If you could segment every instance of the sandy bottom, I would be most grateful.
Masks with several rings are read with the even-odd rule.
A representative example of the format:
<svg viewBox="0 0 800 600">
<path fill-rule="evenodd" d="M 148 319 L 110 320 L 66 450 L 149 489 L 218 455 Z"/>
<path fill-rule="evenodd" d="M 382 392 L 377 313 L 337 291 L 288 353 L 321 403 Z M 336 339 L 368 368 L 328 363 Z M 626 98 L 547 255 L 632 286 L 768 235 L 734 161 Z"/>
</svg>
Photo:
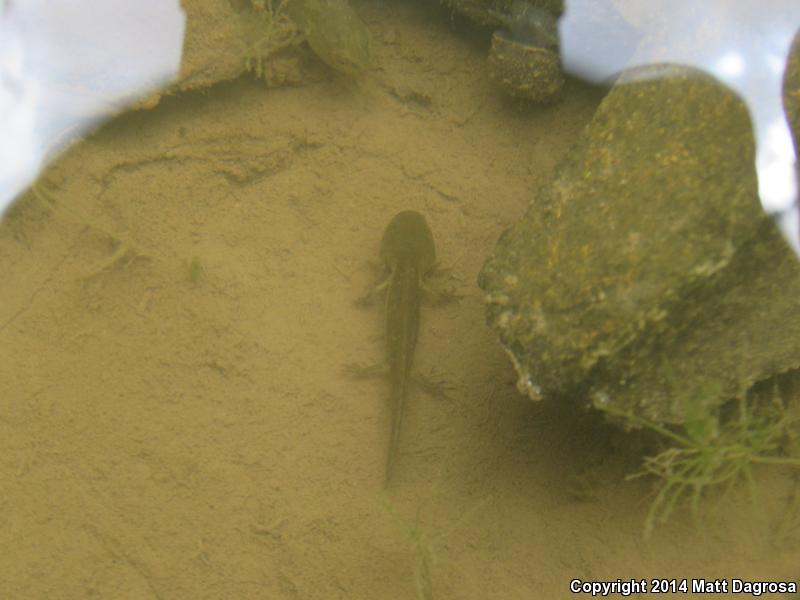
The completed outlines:
<svg viewBox="0 0 800 600">
<path fill-rule="evenodd" d="M 797 485 L 783 471 L 762 474 L 759 510 L 737 496 L 724 501 L 698 525 L 682 511 L 646 541 L 641 537 L 653 482 L 625 479 L 641 462 L 635 436 L 617 434 L 597 417 L 561 402 L 530 403 L 516 392 L 512 368 L 485 322 L 476 275 L 501 232 L 519 218 L 592 115 L 602 93 L 569 81 L 563 103 L 549 108 L 521 108 L 491 87 L 485 66 L 486 41 L 455 31 L 440 10 L 388 3 L 359 7 L 373 35 L 376 66 L 357 84 L 327 74 L 299 87 L 272 89 L 248 78 L 199 94 L 165 100 L 156 110 L 121 117 L 75 148 L 45 174 L 40 195 L 26 195 L 0 225 L 0 381 L 0 596 L 7 598 L 225 598 L 414 599 L 426 564 L 434 597 L 465 599 L 569 598 L 569 581 L 650 578 L 797 579 L 800 575 L 800 519 L 788 512 Z M 396 212 L 408 208 L 424 212 L 433 230 L 444 274 L 432 283 L 463 295 L 455 305 L 424 306 L 416 369 L 451 386 L 450 402 L 412 391 L 393 481 L 384 489 L 383 474 L 390 419 L 385 380 L 356 380 L 343 369 L 349 363 L 376 364 L 383 358 L 380 306 L 363 310 L 354 303 L 379 277 L 373 266 L 383 228 Z"/>
</svg>

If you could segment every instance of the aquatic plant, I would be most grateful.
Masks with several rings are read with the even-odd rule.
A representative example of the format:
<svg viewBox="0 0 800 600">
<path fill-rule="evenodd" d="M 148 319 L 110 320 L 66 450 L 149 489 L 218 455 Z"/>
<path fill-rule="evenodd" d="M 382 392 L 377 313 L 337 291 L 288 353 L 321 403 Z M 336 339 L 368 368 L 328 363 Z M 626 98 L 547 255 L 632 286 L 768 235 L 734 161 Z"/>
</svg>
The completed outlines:
<svg viewBox="0 0 800 600">
<path fill-rule="evenodd" d="M 62 211 L 78 222 L 92 229 L 108 239 L 111 243 L 111 252 L 90 267 L 82 277 L 83 280 L 89 280 L 118 266 L 125 266 L 138 259 L 147 259 L 151 256 L 131 240 L 119 233 L 114 233 L 85 214 L 81 210 L 59 202 L 47 179 L 42 177 L 31 186 L 30 190 L 34 197 L 52 210 Z"/>
<path fill-rule="evenodd" d="M 413 523 L 409 523 L 401 517 L 388 498 L 384 495 L 383 502 L 384 507 L 408 541 L 413 561 L 413 574 L 417 600 L 433 600 L 432 579 L 432 571 L 436 564 L 436 557 L 433 549 L 432 540 L 421 523 L 420 518 L 422 503 L 418 504 Z"/>
<path fill-rule="evenodd" d="M 800 472 L 794 474 L 788 494 L 784 497 L 783 508 L 777 522 L 772 529 L 772 533 L 773 537 L 772 542 L 776 548 L 792 546 L 796 547 L 800 541 Z"/>
<path fill-rule="evenodd" d="M 646 457 L 641 471 L 628 476 L 629 480 L 653 474 L 661 480 L 645 521 L 644 537 L 649 537 L 656 525 L 666 522 L 677 508 L 688 503 L 694 518 L 698 518 L 702 500 L 711 490 L 721 489 L 726 493 L 743 480 L 750 487 L 751 497 L 755 495 L 754 469 L 759 465 L 788 466 L 800 468 L 800 459 L 783 454 L 785 441 L 790 437 L 796 418 L 789 416 L 778 398 L 765 405 L 743 395 L 734 400 L 729 414 L 724 417 L 705 408 L 705 403 L 698 401 L 686 403 L 686 418 L 682 427 L 674 429 L 637 415 L 608 405 L 601 408 L 607 413 L 621 419 L 629 426 L 648 429 L 658 434 L 670 444 L 668 448 L 653 456 Z"/>
<path fill-rule="evenodd" d="M 382 497 L 382 505 L 391 518 L 403 537 L 407 540 L 413 564 L 413 576 L 417 600 L 433 600 L 433 574 L 438 562 L 434 548 L 435 544 L 451 536 L 455 530 L 466 522 L 481 508 L 492 499 L 491 496 L 481 499 L 463 513 L 447 530 L 432 534 L 423 522 L 421 515 L 425 501 L 421 501 L 417 506 L 413 522 L 408 521 L 402 518 L 385 493 Z"/>
<path fill-rule="evenodd" d="M 286 8 L 288 0 L 251 0 L 254 30 L 250 37 L 252 41 L 246 44 L 244 61 L 246 70 L 255 74 L 256 77 L 270 83 L 271 73 L 267 62 L 270 57 L 279 51 L 302 42 L 302 35 L 288 14 Z"/>
<path fill-rule="evenodd" d="M 194 285 L 199 284 L 206 276 L 205 269 L 199 257 L 197 256 L 192 256 L 191 260 L 186 262 L 189 282 Z"/>
</svg>

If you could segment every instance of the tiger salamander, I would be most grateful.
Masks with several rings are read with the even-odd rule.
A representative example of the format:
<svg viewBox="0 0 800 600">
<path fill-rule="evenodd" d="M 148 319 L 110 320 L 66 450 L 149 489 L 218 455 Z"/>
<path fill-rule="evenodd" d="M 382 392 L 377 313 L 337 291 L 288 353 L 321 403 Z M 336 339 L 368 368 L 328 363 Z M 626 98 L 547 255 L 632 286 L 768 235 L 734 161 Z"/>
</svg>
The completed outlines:
<svg viewBox="0 0 800 600">
<path fill-rule="evenodd" d="M 386 227 L 380 246 L 380 256 L 390 273 L 386 282 L 385 331 L 391 392 L 392 420 L 385 475 L 387 482 L 391 477 L 397 449 L 413 356 L 418 336 L 422 280 L 435 264 L 435 249 L 432 233 L 424 217 L 416 211 L 403 211 L 396 215 Z"/>
</svg>

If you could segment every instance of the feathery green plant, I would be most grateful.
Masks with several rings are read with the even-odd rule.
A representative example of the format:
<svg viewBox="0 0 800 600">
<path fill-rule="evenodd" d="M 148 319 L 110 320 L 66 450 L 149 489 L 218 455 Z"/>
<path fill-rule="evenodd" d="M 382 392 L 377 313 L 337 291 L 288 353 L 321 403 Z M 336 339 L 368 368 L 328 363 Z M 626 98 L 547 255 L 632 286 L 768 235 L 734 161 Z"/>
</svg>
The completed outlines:
<svg viewBox="0 0 800 600">
<path fill-rule="evenodd" d="M 245 70 L 254 73 L 257 78 L 263 79 L 269 83 L 271 76 L 266 62 L 270 56 L 283 49 L 297 44 L 303 39 L 297 27 L 287 14 L 286 5 L 289 0 L 251 0 L 255 29 L 251 37 L 253 41 L 246 46 L 245 55 Z"/>
<path fill-rule="evenodd" d="M 657 524 L 664 523 L 681 504 L 688 503 L 693 516 L 697 519 L 702 499 L 707 491 L 720 488 L 727 492 L 743 480 L 750 486 L 751 494 L 755 492 L 754 469 L 757 465 L 780 465 L 800 468 L 800 459 L 781 455 L 782 445 L 795 421 L 787 416 L 780 401 L 773 402 L 768 406 L 760 406 L 743 396 L 736 399 L 735 412 L 726 419 L 707 409 L 702 402 L 686 402 L 686 419 L 682 427 L 674 429 L 629 412 L 606 406 L 601 410 L 621 419 L 629 425 L 648 429 L 660 435 L 672 445 L 654 456 L 645 457 L 642 471 L 631 475 L 629 479 L 650 475 L 660 478 L 661 482 L 646 517 L 644 536 L 649 537 Z"/>
<path fill-rule="evenodd" d="M 434 600 L 433 585 L 433 574 L 437 565 L 437 559 L 434 548 L 435 543 L 452 535 L 456 529 L 472 517 L 483 505 L 491 500 L 491 496 L 482 499 L 470 508 L 446 531 L 431 535 L 421 519 L 421 514 L 425 501 L 419 503 L 416 509 L 413 524 L 402 518 L 393 504 L 389 500 L 385 493 L 382 498 L 383 507 L 391 517 L 397 527 L 408 541 L 413 561 L 413 575 L 417 600 Z"/>
</svg>

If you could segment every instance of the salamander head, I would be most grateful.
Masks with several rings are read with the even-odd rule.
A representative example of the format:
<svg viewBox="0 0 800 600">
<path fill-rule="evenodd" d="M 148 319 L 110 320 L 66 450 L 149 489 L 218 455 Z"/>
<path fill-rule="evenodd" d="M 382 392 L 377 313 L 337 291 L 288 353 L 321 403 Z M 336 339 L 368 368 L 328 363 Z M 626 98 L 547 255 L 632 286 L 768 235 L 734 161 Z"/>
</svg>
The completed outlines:
<svg viewBox="0 0 800 600">
<path fill-rule="evenodd" d="M 409 259 L 415 261 L 422 273 L 428 271 L 435 263 L 435 249 L 432 233 L 425 219 L 418 211 L 404 211 L 397 214 L 386 227 L 381 244 L 380 251 L 381 258 L 392 269 L 401 258 Z"/>
</svg>

